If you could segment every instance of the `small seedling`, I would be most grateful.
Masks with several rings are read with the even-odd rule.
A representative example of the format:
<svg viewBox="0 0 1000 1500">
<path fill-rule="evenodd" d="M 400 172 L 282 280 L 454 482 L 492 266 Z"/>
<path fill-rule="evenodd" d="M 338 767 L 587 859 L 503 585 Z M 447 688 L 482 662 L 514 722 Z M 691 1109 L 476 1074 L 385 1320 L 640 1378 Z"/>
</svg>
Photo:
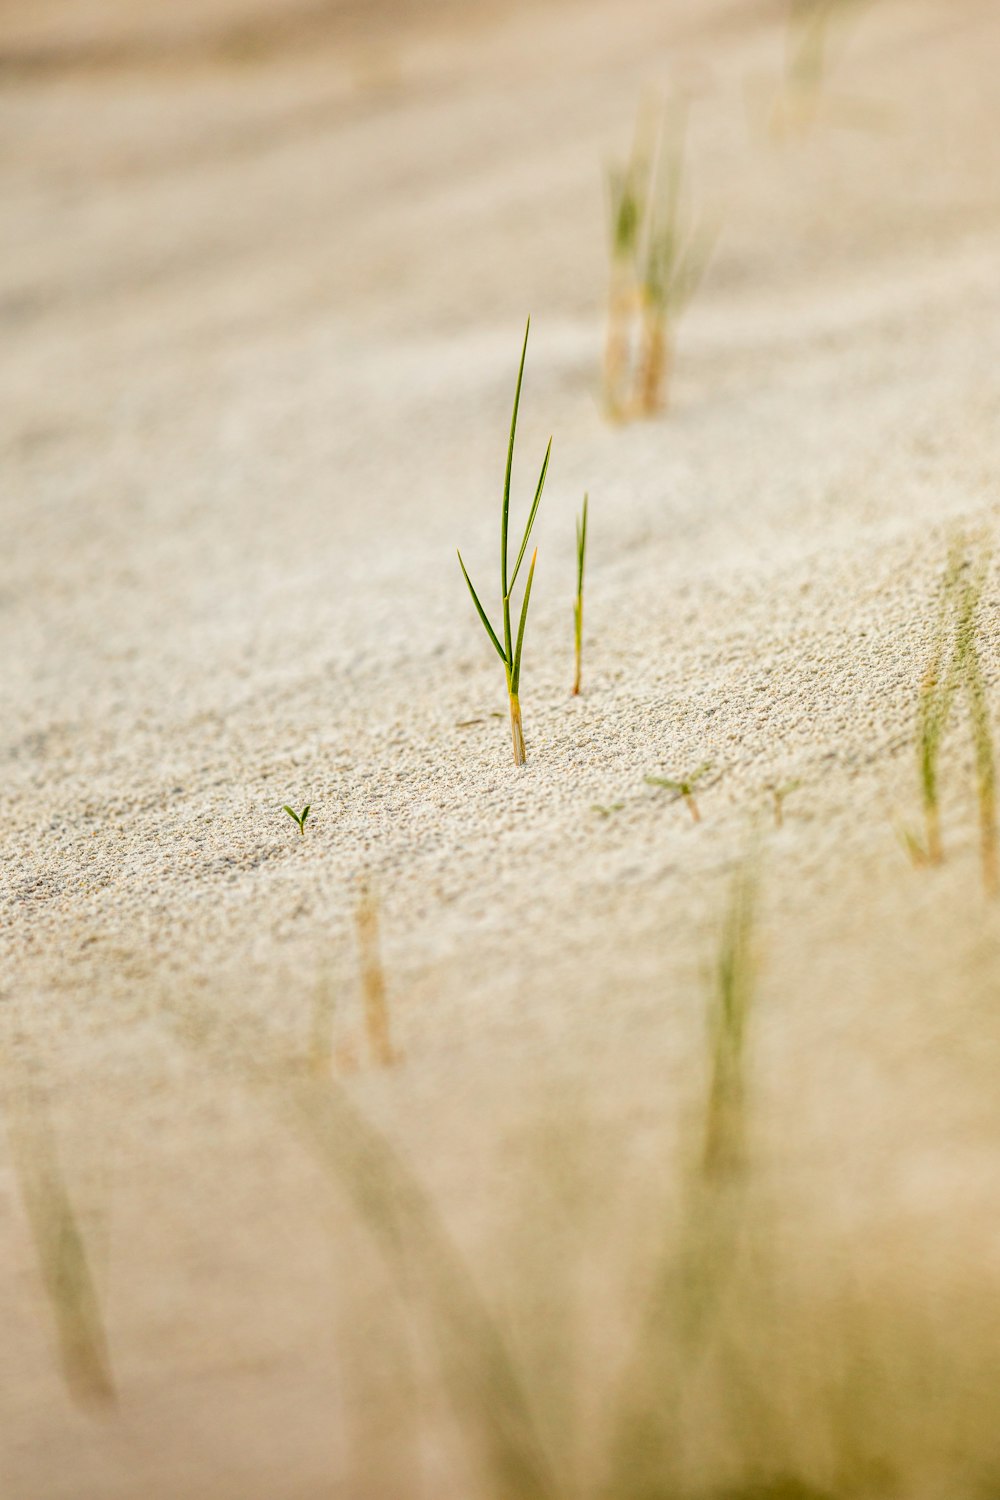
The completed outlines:
<svg viewBox="0 0 1000 1500">
<path fill-rule="evenodd" d="M 647 775 L 644 779 L 647 784 L 668 789 L 674 793 L 674 801 L 683 798 L 695 824 L 701 821 L 700 811 L 694 793 L 694 788 L 712 769 L 711 763 L 704 763 L 686 777 L 678 780 L 665 777 Z"/>
<path fill-rule="evenodd" d="M 841 49 L 860 12 L 870 4 L 872 0 L 788 0 L 788 15 L 786 29 L 784 77 L 781 91 L 775 102 L 771 122 L 772 134 L 778 135 L 807 129 L 815 123 L 838 45 Z"/>
<path fill-rule="evenodd" d="M 533 527 L 545 482 L 551 451 L 551 437 L 549 442 L 513 571 L 509 571 L 508 532 L 511 477 L 518 411 L 530 325 L 529 317 L 525 333 L 516 385 L 507 456 L 501 515 L 501 590 L 503 645 L 492 625 L 475 590 L 459 551 L 458 560 L 478 615 L 491 642 L 504 664 L 507 684 L 514 761 L 517 766 L 525 765 L 526 757 L 519 699 L 519 687 L 524 633 L 537 555 L 537 547 L 532 555 L 524 591 L 516 640 L 511 633 L 511 597 Z"/>
<path fill-rule="evenodd" d="M 301 813 L 297 814 L 290 806 L 284 805 L 283 810 L 286 812 L 299 828 L 300 835 L 304 835 L 305 824 L 310 812 L 310 805 L 306 804 Z"/>
<path fill-rule="evenodd" d="M 625 805 L 622 801 L 606 805 L 598 804 L 593 804 L 591 809 L 601 817 L 606 818 L 623 809 Z"/>
<path fill-rule="evenodd" d="M 642 332 L 638 374 L 638 404 L 641 414 L 649 414 L 666 404 L 676 322 L 695 294 L 709 262 L 715 236 L 705 225 L 688 226 L 683 195 L 685 144 L 685 121 L 682 113 L 674 111 L 661 146 L 660 171 L 662 186 L 653 200 L 641 287 Z"/>
<path fill-rule="evenodd" d="M 627 388 L 631 361 L 632 324 L 636 313 L 639 255 L 648 209 L 649 181 L 655 134 L 648 110 L 642 110 L 638 118 L 631 156 L 624 167 L 613 166 L 607 173 L 610 235 L 610 277 L 604 373 L 604 389 L 607 408 L 614 417 L 624 415 L 628 402 Z"/>
<path fill-rule="evenodd" d="M 775 827 L 780 829 L 783 825 L 784 819 L 784 800 L 801 786 L 801 781 L 796 779 L 783 784 L 770 784 L 764 789 L 771 795 Z"/>
<path fill-rule="evenodd" d="M 692 222 L 684 188 L 686 113 L 676 104 L 669 107 L 661 134 L 655 174 L 641 121 L 629 166 L 611 174 L 611 293 L 605 363 L 605 403 L 610 414 L 618 418 L 649 414 L 665 404 L 677 321 L 696 292 L 710 259 L 716 233 L 701 222 Z"/>
<path fill-rule="evenodd" d="M 588 497 L 585 493 L 581 516 L 577 519 L 576 527 L 577 575 L 577 587 L 574 609 L 575 669 L 572 692 L 574 696 L 579 695 L 581 678 L 584 585 L 587 532 L 588 506 Z"/>
</svg>

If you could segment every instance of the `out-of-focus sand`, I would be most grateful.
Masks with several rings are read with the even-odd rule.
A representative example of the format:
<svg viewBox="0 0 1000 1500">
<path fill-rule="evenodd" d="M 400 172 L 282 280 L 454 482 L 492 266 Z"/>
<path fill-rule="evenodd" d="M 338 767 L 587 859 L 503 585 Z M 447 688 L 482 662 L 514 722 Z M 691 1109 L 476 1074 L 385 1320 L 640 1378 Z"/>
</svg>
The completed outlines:
<svg viewBox="0 0 1000 1500">
<path fill-rule="evenodd" d="M 664 1226 L 677 1223 L 679 1170 L 705 1089 L 705 979 L 732 870 L 759 821 L 761 978 L 750 1039 L 751 1159 L 773 1302 L 746 1317 L 739 1401 L 710 1361 L 685 1399 L 683 1473 L 700 1494 L 766 1462 L 829 1488 L 954 1497 L 1000 1484 L 1000 1090 L 1000 929 L 978 883 L 971 750 L 959 724 L 945 752 L 947 867 L 932 876 L 908 867 L 892 825 L 918 816 L 911 737 L 935 583 L 953 530 L 992 531 L 1000 489 L 1000 13 L 975 0 L 880 0 L 848 35 L 813 129 L 778 142 L 759 127 L 784 59 L 781 7 L 714 0 L 577 0 L 526 7 L 7 3 L 0 10 L 0 525 L 2 875 L 0 879 L 0 1493 L 14 1500 L 467 1496 L 491 1493 L 443 1410 L 426 1344 L 405 1380 L 396 1287 L 353 1211 L 247 1068 L 307 1051 L 333 999 L 331 1083 L 406 1154 L 537 1386 L 541 1428 L 560 1451 L 552 1391 L 577 1391 L 576 1494 L 597 1483 L 628 1324 Z M 605 161 L 626 149 L 642 89 L 675 84 L 692 93 L 692 178 L 725 227 L 710 275 L 682 330 L 672 412 L 662 420 L 615 430 L 600 413 Z M 528 768 L 510 764 L 502 676 L 465 595 L 453 547 L 491 594 L 506 427 L 525 312 L 533 315 L 515 478 L 518 515 L 554 434 L 522 688 Z M 67 1192 L 100 1307 L 117 1405 L 95 1411 L 68 1378 L 24 1163 L 42 1157 L 41 1189 Z M 378 891 L 397 1067 L 376 1068 L 365 1049 L 353 916 L 362 879 Z M 574 512 L 591 495 L 584 696 L 570 700 Z M 643 780 L 708 761 L 723 770 L 697 825 Z M 575 1301 L 576 1378 L 539 1375 L 554 1300 L 547 1279 Z M 997 691 L 998 610 L 992 583 L 984 605 L 986 670 Z M 782 830 L 769 827 L 767 784 L 797 779 Z M 304 840 L 280 808 L 313 804 Z"/>
</svg>

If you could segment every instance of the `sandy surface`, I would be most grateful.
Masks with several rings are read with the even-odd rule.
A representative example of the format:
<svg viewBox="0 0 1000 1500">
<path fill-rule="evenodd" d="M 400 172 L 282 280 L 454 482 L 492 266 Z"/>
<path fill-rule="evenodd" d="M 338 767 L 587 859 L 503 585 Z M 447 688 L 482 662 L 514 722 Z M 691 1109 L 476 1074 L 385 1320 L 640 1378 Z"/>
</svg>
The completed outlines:
<svg viewBox="0 0 1000 1500">
<path fill-rule="evenodd" d="M 979 886 L 969 736 L 960 725 L 946 748 L 944 870 L 911 870 L 892 825 L 918 816 L 911 734 L 936 582 L 954 529 L 991 532 L 1000 498 L 1000 14 L 975 0 L 881 0 L 850 33 L 813 129 L 777 142 L 758 128 L 783 62 L 781 7 L 710 0 L 587 0 L 512 8 L 11 3 L 0 6 L 0 526 L 3 876 L 0 880 L 0 1492 L 14 1500 L 526 1495 L 485 1478 L 423 1345 L 404 1358 L 417 1291 L 403 1294 L 309 1127 L 324 1097 L 376 1124 L 412 1165 L 534 1385 L 544 1441 L 570 1495 L 598 1487 L 628 1324 L 665 1223 L 676 1224 L 684 1148 L 704 1095 L 706 978 L 733 868 L 760 828 L 760 975 L 750 1047 L 753 1159 L 775 1301 L 745 1299 L 742 1396 L 734 1398 L 721 1357 L 685 1396 L 680 1484 L 700 1494 L 762 1467 L 860 1493 L 959 1496 L 1000 1484 L 1000 1440 L 991 1413 L 999 1381 L 1000 928 Z M 626 147 L 641 89 L 675 82 L 692 91 L 692 176 L 724 230 L 705 286 L 683 325 L 671 414 L 623 429 L 605 423 L 598 390 L 605 277 L 602 164 Z M 550 432 L 554 435 L 521 691 L 529 765 L 511 766 L 501 670 L 473 617 L 453 548 L 491 595 L 506 431 L 523 319 L 533 314 L 515 477 L 521 515 Z M 366 1043 L 354 919 L 362 881 L 377 892 L 396 1066 L 379 1068 Z M 59 1317 L 60 1271 L 45 1270 L 53 1214 L 76 1226 L 106 1351 L 95 1362 L 93 1338 Z M 570 700 L 574 517 L 585 487 L 592 498 L 584 696 Z M 701 824 L 643 780 L 712 761 L 723 775 L 701 798 Z M 556 1287 L 574 1298 L 575 1378 L 543 1375 Z M 992 582 L 984 606 L 985 669 L 997 690 L 1000 618 Z M 314 1053 L 302 1096 L 267 1070 Z M 794 780 L 782 829 L 771 827 L 767 785 Z M 313 805 L 304 839 L 280 808 Z M 572 1387 L 576 1424 L 550 1400 Z"/>
</svg>

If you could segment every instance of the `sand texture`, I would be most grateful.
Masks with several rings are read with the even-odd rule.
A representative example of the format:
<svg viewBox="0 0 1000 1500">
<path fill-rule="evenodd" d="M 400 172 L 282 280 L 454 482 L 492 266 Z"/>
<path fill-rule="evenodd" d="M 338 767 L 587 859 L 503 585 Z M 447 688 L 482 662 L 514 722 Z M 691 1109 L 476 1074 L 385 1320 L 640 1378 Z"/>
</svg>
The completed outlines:
<svg viewBox="0 0 1000 1500">
<path fill-rule="evenodd" d="M 744 0 L 554 0 L 528 6 L 7 1 L 0 8 L 0 827 L 0 1494 L 13 1500 L 529 1500 L 535 1496 L 985 1496 L 1000 1494 L 1000 910 L 980 882 L 972 737 L 960 711 L 942 749 L 943 867 L 914 869 L 897 833 L 921 823 L 913 732 L 949 540 L 993 541 L 1000 491 L 1000 11 L 986 0 L 878 0 L 846 25 L 809 112 L 783 105 L 784 7 Z M 627 149 L 643 89 L 688 93 L 691 193 L 721 228 L 710 270 L 680 329 L 669 411 L 647 422 L 610 424 L 599 393 L 607 275 L 604 166 Z M 708 1089 L 714 956 L 735 873 L 746 859 L 756 872 L 755 987 L 747 1042 L 740 1208 L 722 1230 L 691 1184 Z M 512 488 L 518 527 L 552 434 L 521 687 L 528 765 L 512 766 L 503 671 L 475 619 L 454 550 L 495 605 L 500 492 L 517 361 L 526 314 L 532 319 Z M 660 1394 L 669 1489 L 613 1478 L 615 1452 L 648 1453 L 618 1413 L 636 1378 Z M 667 1242 L 698 1317 L 673 1321 L 637 1378 L 630 1351 Z M 584 490 L 591 496 L 583 693 L 572 699 L 573 526 Z M 991 708 L 1000 696 L 1000 609 L 994 570 L 982 596 L 980 648 Z M 678 777 L 707 762 L 698 821 L 647 775 Z M 685 1267 L 719 1261 L 719 1285 L 699 1302 Z M 780 828 L 769 788 L 793 783 Z M 312 804 L 303 838 L 281 809 Z"/>
</svg>

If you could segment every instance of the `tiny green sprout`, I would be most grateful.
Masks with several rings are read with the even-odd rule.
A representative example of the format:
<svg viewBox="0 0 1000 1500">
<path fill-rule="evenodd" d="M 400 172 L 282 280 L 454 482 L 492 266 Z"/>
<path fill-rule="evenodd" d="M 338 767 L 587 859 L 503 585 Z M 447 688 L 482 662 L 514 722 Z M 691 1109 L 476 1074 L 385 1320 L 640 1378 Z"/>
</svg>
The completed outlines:
<svg viewBox="0 0 1000 1500">
<path fill-rule="evenodd" d="M 591 805 L 591 810 L 603 818 L 609 817 L 614 813 L 623 809 L 625 805 L 622 801 L 606 805 L 596 803 Z"/>
<path fill-rule="evenodd" d="M 701 815 L 694 794 L 694 788 L 712 769 L 711 763 L 706 762 L 684 778 L 676 779 L 647 775 L 644 779 L 647 784 L 665 788 L 675 794 L 673 800 L 683 799 L 695 823 L 701 822 Z"/>
<path fill-rule="evenodd" d="M 783 84 L 772 109 L 771 134 L 777 137 L 808 131 L 819 117 L 828 79 L 839 54 L 843 51 L 850 32 L 873 0 L 788 0 Z"/>
<path fill-rule="evenodd" d="M 310 812 L 310 805 L 307 804 L 299 815 L 294 811 L 292 807 L 284 805 L 283 809 L 297 825 L 299 829 L 300 835 L 304 835 L 305 824 Z"/>
<path fill-rule="evenodd" d="M 604 392 L 608 410 L 614 416 L 623 415 L 627 400 L 625 391 L 630 363 L 631 326 L 637 301 L 637 266 L 648 208 L 649 179 L 655 133 L 648 110 L 641 110 L 638 119 L 630 158 L 624 167 L 614 166 L 607 173 L 610 231 L 610 279 L 604 367 Z"/>
<path fill-rule="evenodd" d="M 630 162 L 610 175 L 611 239 L 611 283 L 604 368 L 604 401 L 610 416 L 619 419 L 650 414 L 666 403 L 677 321 L 696 293 L 710 261 L 717 230 L 692 214 L 685 182 L 686 108 L 673 101 L 666 110 L 658 147 L 646 116 L 641 115 Z"/>
<path fill-rule="evenodd" d="M 584 580 L 587 534 L 588 504 L 588 495 L 585 493 L 581 515 L 576 522 L 577 581 L 576 597 L 574 603 L 575 670 L 572 695 L 577 696 L 580 691 L 581 676 Z"/>
<path fill-rule="evenodd" d="M 638 402 L 640 411 L 648 415 L 666 402 L 676 322 L 695 294 L 707 268 L 715 241 L 715 230 L 702 223 L 690 224 L 685 206 L 684 183 L 686 118 L 682 110 L 673 110 L 665 128 L 660 165 L 662 186 L 653 199 L 641 282 L 642 332 Z"/>
<path fill-rule="evenodd" d="M 537 547 L 531 559 L 524 591 L 516 639 L 511 631 L 511 600 L 518 573 L 525 555 L 544 487 L 551 451 L 550 437 L 535 493 L 513 569 L 509 569 L 508 532 L 511 477 L 518 412 L 530 325 L 530 317 L 526 326 L 515 392 L 507 455 L 501 514 L 501 596 L 503 645 L 483 608 L 459 552 L 458 560 L 477 613 L 489 639 L 504 665 L 507 684 L 514 761 L 517 766 L 525 765 L 526 757 L 519 699 L 519 687 L 524 633 L 537 555 Z"/>
</svg>

